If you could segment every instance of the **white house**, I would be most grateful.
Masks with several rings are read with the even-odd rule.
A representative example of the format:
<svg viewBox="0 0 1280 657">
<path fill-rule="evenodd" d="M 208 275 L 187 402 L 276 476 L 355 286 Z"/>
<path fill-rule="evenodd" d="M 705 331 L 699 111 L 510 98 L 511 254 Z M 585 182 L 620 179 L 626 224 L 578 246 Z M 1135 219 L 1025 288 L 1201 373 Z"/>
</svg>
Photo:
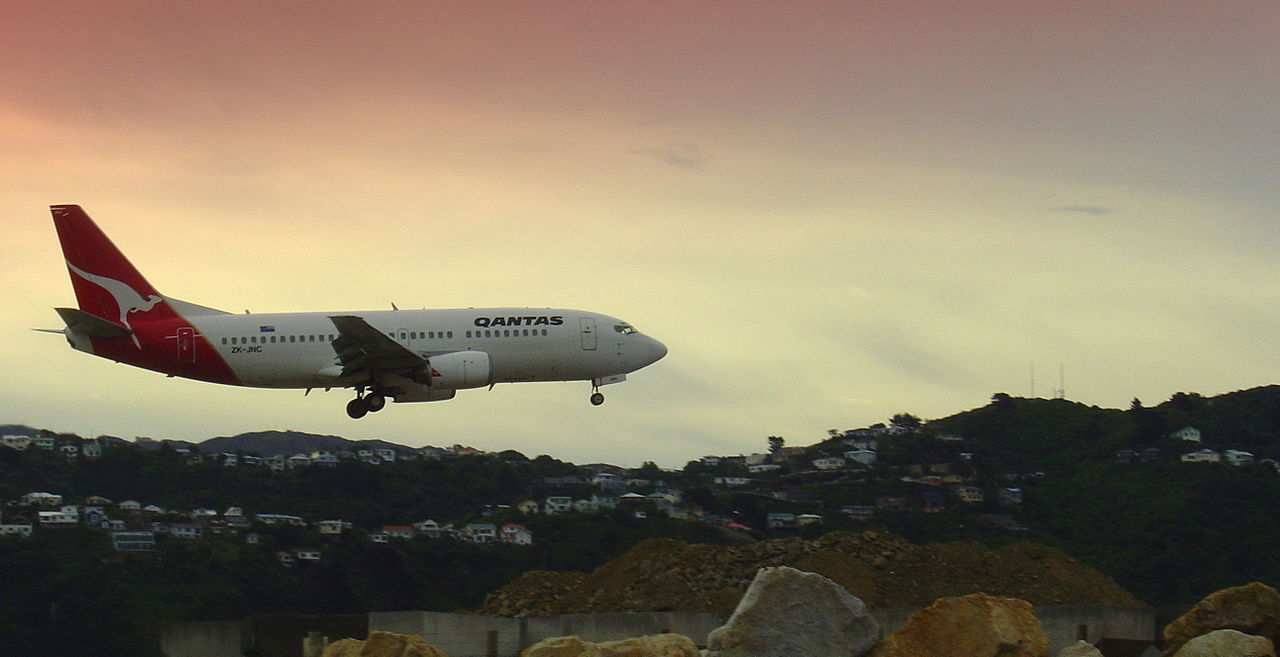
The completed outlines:
<svg viewBox="0 0 1280 657">
<path fill-rule="evenodd" d="M 761 463 L 763 464 L 748 465 L 748 472 L 752 474 L 760 474 L 781 469 L 781 465 L 768 463 Z"/>
<path fill-rule="evenodd" d="M 877 453 L 874 449 L 861 448 L 851 450 L 844 452 L 844 458 L 865 465 L 874 465 L 877 460 Z"/>
<path fill-rule="evenodd" d="M 736 476 L 718 476 L 713 479 L 715 484 L 731 487 L 743 486 L 751 482 L 750 478 Z"/>
<path fill-rule="evenodd" d="M 28 537 L 32 535 L 33 524 L 0 524 L 0 536 L 13 536 Z"/>
<path fill-rule="evenodd" d="M 0 437 L 0 445 L 19 451 L 24 451 L 29 447 L 32 441 L 30 437 L 18 435 L 5 435 Z"/>
<path fill-rule="evenodd" d="M 340 520 L 322 520 L 314 524 L 321 535 L 340 535 L 346 529 L 350 528 L 351 523 Z"/>
<path fill-rule="evenodd" d="M 79 521 L 79 514 L 74 512 L 58 511 L 38 511 L 38 517 L 39 523 L 43 526 L 59 527 L 60 526 L 71 526 L 76 525 Z"/>
<path fill-rule="evenodd" d="M 32 506 L 42 508 L 53 508 L 61 506 L 63 499 L 61 495 L 41 492 L 32 492 L 26 494 L 21 497 L 21 504 L 28 506 Z"/>
<path fill-rule="evenodd" d="M 837 457 L 828 457 L 824 458 L 816 459 L 811 462 L 814 467 L 820 470 L 836 470 L 844 467 L 846 462 L 843 458 Z"/>
<path fill-rule="evenodd" d="M 1254 462 L 1254 455 L 1250 452 L 1242 450 L 1228 449 L 1222 453 L 1224 461 L 1230 465 L 1235 466 L 1242 466 Z"/>
<path fill-rule="evenodd" d="M 565 496 L 553 496 L 546 498 L 542 510 L 546 514 L 553 514 L 566 513 L 572 510 L 573 506 L 573 501 L 571 497 Z"/>
<path fill-rule="evenodd" d="M 1173 438 L 1190 442 L 1201 443 L 1201 433 L 1198 429 L 1188 426 L 1174 432 L 1171 434 Z"/>
<path fill-rule="evenodd" d="M 394 463 L 396 460 L 396 453 L 394 449 L 386 448 L 379 448 L 374 450 L 377 457 L 388 463 Z"/>
<path fill-rule="evenodd" d="M 1184 454 L 1179 458 L 1183 462 L 1205 462 L 1216 463 L 1221 462 L 1221 456 L 1217 451 L 1207 448 L 1193 452 Z"/>
</svg>

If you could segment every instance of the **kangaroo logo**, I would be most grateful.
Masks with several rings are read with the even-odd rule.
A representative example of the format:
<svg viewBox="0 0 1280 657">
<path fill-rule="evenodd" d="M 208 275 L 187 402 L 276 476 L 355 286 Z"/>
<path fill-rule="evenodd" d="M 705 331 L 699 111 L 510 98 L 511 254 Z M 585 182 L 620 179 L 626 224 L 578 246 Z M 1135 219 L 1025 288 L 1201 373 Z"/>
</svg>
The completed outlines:
<svg viewBox="0 0 1280 657">
<path fill-rule="evenodd" d="M 146 300 L 136 291 L 124 282 L 83 271 L 67 260 L 68 268 L 79 277 L 103 288 L 113 297 L 117 304 L 120 314 L 118 322 L 133 332 L 128 318 L 129 314 L 137 312 L 148 312 L 164 299 L 159 296 L 152 294 Z M 136 348 L 141 349 L 140 343 L 136 334 L 131 335 Z"/>
</svg>

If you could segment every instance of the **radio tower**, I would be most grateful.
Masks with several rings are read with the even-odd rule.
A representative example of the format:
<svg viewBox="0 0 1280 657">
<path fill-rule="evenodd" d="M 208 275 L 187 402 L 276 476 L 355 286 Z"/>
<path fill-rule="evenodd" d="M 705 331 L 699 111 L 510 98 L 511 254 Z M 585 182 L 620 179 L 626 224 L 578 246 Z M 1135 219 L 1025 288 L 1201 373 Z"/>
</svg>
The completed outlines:
<svg viewBox="0 0 1280 657">
<path fill-rule="evenodd" d="M 1059 386 L 1054 391 L 1054 399 L 1065 399 L 1065 371 L 1064 364 L 1060 363 L 1060 375 Z"/>
</svg>

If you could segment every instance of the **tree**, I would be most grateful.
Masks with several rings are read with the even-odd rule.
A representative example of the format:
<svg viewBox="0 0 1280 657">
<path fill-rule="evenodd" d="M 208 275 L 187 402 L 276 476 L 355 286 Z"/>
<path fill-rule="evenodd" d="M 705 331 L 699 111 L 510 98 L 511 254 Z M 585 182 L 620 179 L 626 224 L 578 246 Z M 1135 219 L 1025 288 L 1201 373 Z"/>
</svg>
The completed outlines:
<svg viewBox="0 0 1280 657">
<path fill-rule="evenodd" d="M 778 454 L 783 448 L 785 443 L 785 439 L 779 436 L 768 436 L 769 453 L 774 454 Z"/>
<path fill-rule="evenodd" d="M 915 430 L 920 428 L 923 424 L 922 420 L 918 417 L 908 413 L 900 413 L 893 416 L 890 420 L 892 426 L 908 430 Z"/>
</svg>

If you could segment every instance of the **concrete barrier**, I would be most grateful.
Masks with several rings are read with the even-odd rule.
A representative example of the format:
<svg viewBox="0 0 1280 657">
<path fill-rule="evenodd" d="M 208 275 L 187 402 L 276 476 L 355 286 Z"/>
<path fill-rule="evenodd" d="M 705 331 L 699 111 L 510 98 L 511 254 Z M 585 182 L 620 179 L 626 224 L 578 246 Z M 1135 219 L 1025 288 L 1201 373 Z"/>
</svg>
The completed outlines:
<svg viewBox="0 0 1280 657">
<path fill-rule="evenodd" d="M 408 611 L 404 612 L 374 612 L 369 614 L 369 630 L 416 635 L 440 649 L 450 657 L 493 657 L 516 656 L 522 648 L 523 621 L 511 618 L 436 612 Z"/>
<path fill-rule="evenodd" d="M 160 640 L 162 653 L 168 657 L 240 657 L 243 650 L 253 648 L 266 657 L 293 657 L 299 654 L 308 631 L 320 631 L 333 641 L 348 636 L 364 639 L 372 630 L 417 635 L 452 657 L 517 657 L 522 649 L 547 638 L 574 635 L 595 643 L 670 632 L 686 636 L 703 648 L 708 634 L 726 620 L 715 614 L 688 612 L 650 612 L 574 614 L 553 618 L 524 619 L 422 611 L 372 612 L 366 617 L 252 617 L 240 622 L 202 623 L 173 623 L 162 626 Z M 1106 639 L 1151 642 L 1158 641 L 1161 626 L 1154 608 L 1137 607 L 1069 606 L 1041 606 L 1033 608 L 1050 643 L 1052 655 L 1081 638 L 1096 645 Z M 901 627 L 917 609 L 869 609 L 869 613 L 880 623 L 884 636 Z"/>
<path fill-rule="evenodd" d="M 1118 639 L 1155 642 L 1160 638 L 1158 634 L 1160 627 L 1157 621 L 1157 609 L 1149 607 L 1070 606 L 1036 606 L 1034 610 L 1042 628 L 1050 642 L 1051 654 L 1057 654 L 1064 648 L 1080 640 L 1084 640 L 1096 646 L 1104 639 Z"/>
<path fill-rule="evenodd" d="M 241 657 L 243 636 L 242 624 L 239 620 L 227 622 L 192 622 L 170 623 L 163 625 L 160 630 L 159 643 L 161 653 L 167 657 Z"/>
</svg>

